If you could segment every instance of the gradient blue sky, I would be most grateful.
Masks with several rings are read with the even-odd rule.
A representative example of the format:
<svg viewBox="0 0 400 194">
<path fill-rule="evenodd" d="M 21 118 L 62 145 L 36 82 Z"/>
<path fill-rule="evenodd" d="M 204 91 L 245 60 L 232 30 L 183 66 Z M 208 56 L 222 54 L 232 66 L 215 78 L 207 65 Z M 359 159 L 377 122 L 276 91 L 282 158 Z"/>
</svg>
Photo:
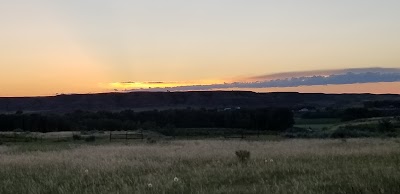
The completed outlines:
<svg viewBox="0 0 400 194">
<path fill-rule="evenodd" d="M 255 76 L 285 72 L 354 68 L 377 67 L 393 68 L 400 67 L 400 1 L 352 0 L 319 1 L 315 0 L 291 1 L 245 0 L 206 0 L 200 1 L 176 0 L 162 1 L 102 0 L 5 0 L 0 2 L 0 89 L 0 96 L 49 95 L 57 93 L 78 93 L 109 91 L 120 82 L 140 82 L 156 81 L 185 84 L 207 84 L 228 82 Z"/>
</svg>

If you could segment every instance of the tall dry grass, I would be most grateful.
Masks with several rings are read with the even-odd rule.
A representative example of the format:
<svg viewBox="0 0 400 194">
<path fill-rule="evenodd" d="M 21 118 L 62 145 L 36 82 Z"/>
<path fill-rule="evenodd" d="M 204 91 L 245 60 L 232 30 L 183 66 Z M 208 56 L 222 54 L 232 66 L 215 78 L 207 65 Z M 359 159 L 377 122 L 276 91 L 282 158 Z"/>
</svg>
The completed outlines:
<svg viewBox="0 0 400 194">
<path fill-rule="evenodd" d="M 0 146 L 0 193 L 361 193 L 393 193 L 400 192 L 400 144 L 398 139 L 351 139 L 346 142 L 338 140 L 292 140 L 263 142 L 257 141 L 238 141 L 204 140 L 162 142 L 157 144 L 113 144 L 92 146 L 88 145 L 67 145 L 65 149 L 38 151 L 21 151 L 21 147 L 30 145 Z M 250 161 L 244 164 L 239 162 L 234 154 L 238 150 L 247 150 L 251 152 Z M 173 181 L 176 176 L 180 181 Z"/>
</svg>

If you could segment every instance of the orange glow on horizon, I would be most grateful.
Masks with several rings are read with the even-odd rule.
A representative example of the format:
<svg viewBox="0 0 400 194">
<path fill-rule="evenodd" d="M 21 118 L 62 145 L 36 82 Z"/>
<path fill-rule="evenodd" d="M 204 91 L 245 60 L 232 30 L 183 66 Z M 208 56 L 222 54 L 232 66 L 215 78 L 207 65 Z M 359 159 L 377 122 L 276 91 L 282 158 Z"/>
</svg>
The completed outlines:
<svg viewBox="0 0 400 194">
<path fill-rule="evenodd" d="M 97 84 L 97 87 L 89 84 L 79 84 L 75 82 L 79 87 L 70 86 L 68 83 L 59 83 L 60 85 L 55 86 L 50 82 L 46 82 L 46 84 L 41 87 L 31 87 L 27 89 L 21 84 L 20 87 L 10 88 L 4 88 L 0 92 L 0 97 L 14 97 L 37 96 L 53 96 L 59 94 L 82 94 L 112 92 L 115 88 L 119 91 L 130 90 L 150 89 L 171 87 L 171 91 L 175 91 L 172 87 L 198 85 L 208 85 L 218 83 L 223 83 L 222 81 L 214 82 L 210 79 L 209 81 L 197 82 L 125 82 L 127 83 L 120 82 L 105 84 Z M 239 91 L 251 91 L 263 93 L 264 92 L 289 92 L 312 93 L 334 93 L 338 94 L 345 93 L 360 93 L 383 94 L 400 94 L 400 82 L 383 82 L 379 83 L 346 84 L 340 85 L 323 85 L 309 86 L 265 88 L 238 88 L 212 89 L 210 90 Z M 43 94 L 43 90 L 48 92 Z"/>
<path fill-rule="evenodd" d="M 224 81 L 218 80 L 202 80 L 200 81 L 177 82 L 117 82 L 111 83 L 106 85 L 105 88 L 111 89 L 124 90 L 147 89 L 156 88 L 171 88 L 183 86 L 203 85 L 220 84 L 224 83 Z"/>
</svg>

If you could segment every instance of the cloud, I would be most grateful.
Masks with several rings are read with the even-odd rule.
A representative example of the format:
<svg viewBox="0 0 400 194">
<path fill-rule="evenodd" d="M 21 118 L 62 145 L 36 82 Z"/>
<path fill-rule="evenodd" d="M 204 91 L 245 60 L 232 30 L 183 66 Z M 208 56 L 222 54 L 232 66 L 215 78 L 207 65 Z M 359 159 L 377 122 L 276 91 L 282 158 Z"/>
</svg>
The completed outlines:
<svg viewBox="0 0 400 194">
<path fill-rule="evenodd" d="M 363 73 L 369 73 L 367 72 L 376 73 L 400 73 L 400 68 L 387 68 L 374 67 L 370 68 L 355 68 L 343 69 L 325 70 L 305 71 L 291 72 L 287 72 L 272 74 L 258 76 L 246 78 L 249 80 L 257 81 L 264 80 L 269 80 L 300 77 L 308 77 L 322 75 L 320 76 L 339 75 L 349 73 L 356 73 L 354 74 Z"/>
<path fill-rule="evenodd" d="M 167 87 L 157 87 L 149 89 L 143 89 L 147 91 L 179 91 L 202 90 L 215 90 L 220 89 L 243 88 L 258 88 L 291 87 L 306 86 L 329 85 L 353 84 L 362 83 L 394 82 L 400 82 L 400 69 L 396 68 L 361 68 L 357 69 L 345 69 L 321 71 L 290 72 L 252 77 L 245 80 L 251 80 L 249 81 L 245 81 L 219 84 L 199 85 L 190 85 Z"/>
</svg>

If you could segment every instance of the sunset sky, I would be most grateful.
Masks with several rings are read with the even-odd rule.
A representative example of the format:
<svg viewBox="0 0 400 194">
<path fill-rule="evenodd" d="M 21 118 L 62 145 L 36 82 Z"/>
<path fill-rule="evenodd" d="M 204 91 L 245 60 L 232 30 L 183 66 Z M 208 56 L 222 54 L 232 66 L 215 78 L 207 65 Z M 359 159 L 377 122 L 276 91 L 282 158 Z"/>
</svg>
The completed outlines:
<svg viewBox="0 0 400 194">
<path fill-rule="evenodd" d="M 1 0 L 0 8 L 0 96 L 32 96 L 53 95 L 63 93 L 87 93 L 117 91 L 125 91 L 166 88 L 174 90 L 186 89 L 193 90 L 202 89 L 211 90 L 226 89 L 233 90 L 319 92 L 334 93 L 400 93 L 400 0 L 337 0 L 331 1 L 309 0 L 284 0 L 280 1 L 266 0 L 204 0 L 200 1 L 180 0 L 162 0 L 146 1 L 124 0 Z M 235 87 L 230 87 L 233 82 L 238 83 Z M 320 76 L 311 80 L 311 76 Z M 253 87 L 255 83 L 259 83 L 257 87 Z"/>
</svg>

